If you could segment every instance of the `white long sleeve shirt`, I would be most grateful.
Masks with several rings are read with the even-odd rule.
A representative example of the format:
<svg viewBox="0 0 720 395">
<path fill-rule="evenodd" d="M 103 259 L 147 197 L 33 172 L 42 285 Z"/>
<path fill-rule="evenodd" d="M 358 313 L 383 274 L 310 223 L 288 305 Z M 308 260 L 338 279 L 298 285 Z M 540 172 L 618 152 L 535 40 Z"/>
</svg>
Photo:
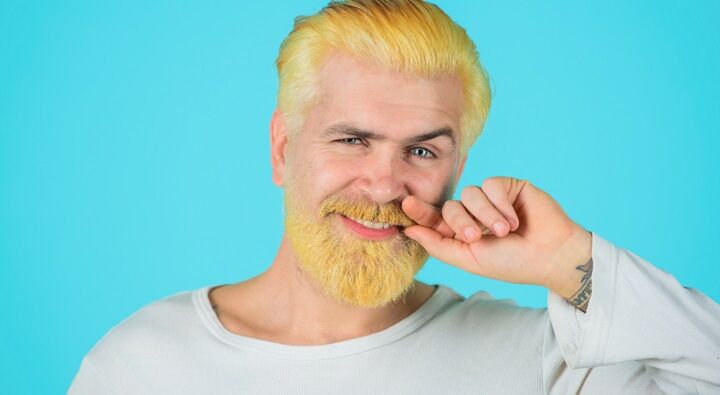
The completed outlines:
<svg viewBox="0 0 720 395">
<path fill-rule="evenodd" d="M 522 308 L 507 300 L 496 300 L 481 291 L 465 299 L 446 286 L 437 285 L 433 295 L 414 313 L 389 328 L 373 334 L 331 344 L 314 346 L 291 346 L 233 334 L 223 327 L 209 304 L 208 287 L 179 293 L 147 305 L 113 328 L 86 355 L 68 393 L 75 395 L 88 394 L 431 394 L 634 394 L 657 393 L 682 394 L 720 394 L 720 306 L 699 292 L 684 288 L 672 277 L 632 253 L 618 248 L 594 233 L 592 237 L 593 293 L 586 314 L 575 308 L 558 295 L 550 292 L 547 309 Z"/>
</svg>

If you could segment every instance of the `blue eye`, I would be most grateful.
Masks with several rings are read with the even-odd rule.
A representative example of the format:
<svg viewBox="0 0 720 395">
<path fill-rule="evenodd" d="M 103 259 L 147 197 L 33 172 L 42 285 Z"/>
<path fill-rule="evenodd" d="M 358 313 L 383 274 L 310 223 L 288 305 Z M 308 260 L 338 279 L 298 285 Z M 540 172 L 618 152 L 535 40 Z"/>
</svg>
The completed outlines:
<svg viewBox="0 0 720 395">
<path fill-rule="evenodd" d="M 411 152 L 415 153 L 418 156 L 424 159 L 431 159 L 435 158 L 435 154 L 433 153 L 429 150 L 423 147 L 416 147 L 411 149 Z"/>
</svg>

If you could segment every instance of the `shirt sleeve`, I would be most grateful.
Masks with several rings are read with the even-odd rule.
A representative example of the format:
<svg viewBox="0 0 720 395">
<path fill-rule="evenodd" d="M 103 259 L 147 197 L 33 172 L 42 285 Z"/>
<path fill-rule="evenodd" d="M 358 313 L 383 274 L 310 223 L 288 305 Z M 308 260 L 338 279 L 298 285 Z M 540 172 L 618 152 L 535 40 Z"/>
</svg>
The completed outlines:
<svg viewBox="0 0 720 395">
<path fill-rule="evenodd" d="M 585 314 L 556 293 L 550 292 L 548 298 L 549 323 L 544 348 L 544 376 L 547 393 L 587 392 L 626 393 L 631 388 L 640 388 L 653 393 L 683 393 L 720 394 L 720 306 L 698 291 L 684 287 L 674 278 L 631 252 L 617 247 L 592 232 L 592 295 Z M 593 379 L 593 375 L 604 379 Z"/>
</svg>

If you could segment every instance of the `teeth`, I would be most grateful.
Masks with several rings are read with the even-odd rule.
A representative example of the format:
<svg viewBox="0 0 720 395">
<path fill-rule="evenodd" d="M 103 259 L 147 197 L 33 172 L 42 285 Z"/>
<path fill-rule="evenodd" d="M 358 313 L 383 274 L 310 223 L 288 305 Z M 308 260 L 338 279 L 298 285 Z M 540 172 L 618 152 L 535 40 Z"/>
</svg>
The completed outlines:
<svg viewBox="0 0 720 395">
<path fill-rule="evenodd" d="M 348 217 L 349 218 L 356 222 L 361 224 L 366 227 L 373 229 L 386 229 L 390 227 L 391 225 L 387 223 L 380 223 L 367 221 Z"/>
</svg>

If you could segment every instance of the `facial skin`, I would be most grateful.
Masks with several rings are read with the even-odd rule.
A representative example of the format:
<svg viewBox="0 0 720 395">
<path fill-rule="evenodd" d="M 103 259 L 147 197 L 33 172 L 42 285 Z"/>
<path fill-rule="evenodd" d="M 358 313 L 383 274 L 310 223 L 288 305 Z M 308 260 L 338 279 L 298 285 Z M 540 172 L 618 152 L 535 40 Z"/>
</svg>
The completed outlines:
<svg viewBox="0 0 720 395">
<path fill-rule="evenodd" d="M 273 119 L 273 181 L 285 188 L 286 230 L 300 269 L 324 294 L 343 303 L 365 307 L 377 307 L 395 301 L 412 287 L 414 275 L 428 258 L 422 246 L 403 235 L 400 227 L 386 235 L 371 235 L 355 232 L 343 215 L 372 221 L 406 225 L 412 224 L 399 207 L 405 196 L 414 195 L 439 207 L 451 197 L 465 161 L 459 157 L 460 134 L 459 129 L 462 106 L 462 88 L 456 76 L 446 76 L 431 80 L 394 72 L 363 63 L 343 53 L 336 53 L 329 57 L 320 74 L 320 102 L 311 106 L 302 130 L 290 137 L 284 128 L 282 114 L 277 111 Z M 433 133 L 437 136 L 418 142 L 417 137 Z M 373 136 L 357 134 L 369 131 Z"/>
</svg>

